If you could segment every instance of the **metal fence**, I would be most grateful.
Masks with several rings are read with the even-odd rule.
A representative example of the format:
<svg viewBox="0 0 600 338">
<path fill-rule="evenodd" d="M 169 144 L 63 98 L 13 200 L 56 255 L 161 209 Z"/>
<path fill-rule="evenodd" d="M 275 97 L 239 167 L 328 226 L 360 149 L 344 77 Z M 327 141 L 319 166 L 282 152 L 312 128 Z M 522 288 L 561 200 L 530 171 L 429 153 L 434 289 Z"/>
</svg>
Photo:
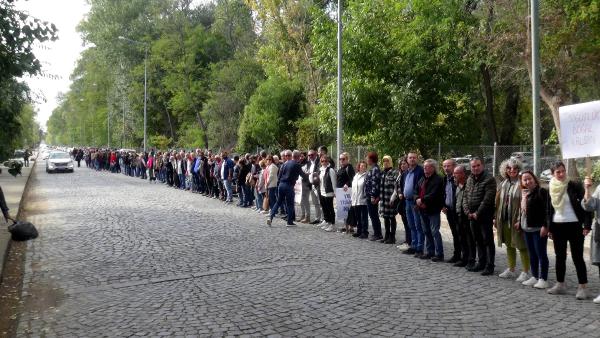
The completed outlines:
<svg viewBox="0 0 600 338">
<path fill-rule="evenodd" d="M 503 161 L 512 157 L 518 158 L 522 162 L 525 169 L 533 169 L 533 146 L 529 145 L 453 145 L 439 144 L 437 145 L 427 146 L 422 153 L 429 154 L 429 157 L 434 159 L 441 164 L 445 159 L 453 158 L 459 163 L 468 167 L 471 158 L 476 157 L 481 158 L 486 169 L 496 177 L 500 177 L 499 167 Z M 550 168 L 551 164 L 556 161 L 561 159 L 560 147 L 557 145 L 543 145 L 541 148 L 539 174 Z M 372 146 L 356 145 L 349 145 L 344 147 L 344 151 L 350 154 L 351 162 L 353 164 L 364 158 L 368 152 L 376 148 Z M 585 173 L 585 159 L 579 159 L 574 162 L 580 175 Z M 591 158 L 593 167 L 598 177 L 600 171 L 600 157 Z M 330 153 L 333 158 L 337 158 L 335 145 L 330 145 Z M 393 155 L 394 162 L 405 154 Z M 426 158 L 421 157 L 421 162 Z"/>
</svg>

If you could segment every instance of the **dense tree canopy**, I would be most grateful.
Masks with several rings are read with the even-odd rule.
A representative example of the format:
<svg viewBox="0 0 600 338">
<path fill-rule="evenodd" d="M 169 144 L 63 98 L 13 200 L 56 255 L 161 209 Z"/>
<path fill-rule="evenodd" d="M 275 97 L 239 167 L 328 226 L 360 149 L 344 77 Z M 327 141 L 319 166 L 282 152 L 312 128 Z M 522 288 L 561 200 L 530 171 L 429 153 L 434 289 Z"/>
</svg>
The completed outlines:
<svg viewBox="0 0 600 338">
<path fill-rule="evenodd" d="M 83 53 L 73 76 L 73 84 L 48 123 L 51 142 L 105 146 L 109 133 L 112 145 L 141 147 L 142 137 L 144 58 L 147 51 L 149 133 L 152 145 L 247 150 L 259 147 L 308 147 L 335 141 L 336 83 L 336 1 L 310 0 L 220 0 L 200 5 L 190 0 L 90 0 L 91 11 L 80 25 L 81 34 L 91 47 Z M 346 0 L 343 16 L 345 143 L 369 145 L 383 151 L 398 154 L 412 147 L 426 151 L 432 144 L 531 143 L 529 12 L 527 2 L 510 0 Z M 600 2 L 596 0 L 553 0 L 541 2 L 542 60 L 543 138 L 550 141 L 558 128 L 557 109 L 560 105 L 597 98 L 600 93 Z M 110 118 L 111 134 L 106 130 Z"/>
<path fill-rule="evenodd" d="M 41 75 L 41 65 L 32 51 L 33 44 L 55 39 L 57 30 L 54 25 L 40 20 L 15 9 L 13 0 L 0 0 L 0 159 L 8 157 L 13 149 L 20 147 L 30 147 L 36 143 L 39 138 L 39 127 L 35 121 L 35 113 L 31 105 L 31 100 L 29 96 L 29 89 L 25 83 L 20 80 L 21 76 L 27 75 L 34 76 Z"/>
</svg>

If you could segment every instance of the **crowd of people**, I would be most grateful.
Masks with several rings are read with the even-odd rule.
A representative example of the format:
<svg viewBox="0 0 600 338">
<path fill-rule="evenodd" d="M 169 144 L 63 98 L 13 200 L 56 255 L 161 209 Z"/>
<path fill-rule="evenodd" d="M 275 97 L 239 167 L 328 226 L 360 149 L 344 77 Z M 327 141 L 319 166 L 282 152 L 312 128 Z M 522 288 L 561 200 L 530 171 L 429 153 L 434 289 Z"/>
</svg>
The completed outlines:
<svg viewBox="0 0 600 338">
<path fill-rule="evenodd" d="M 78 162 L 84 160 L 89 168 L 120 173 L 220 200 L 228 204 L 238 201 L 237 206 L 254 210 L 267 216 L 266 224 L 270 227 L 278 216 L 286 221 L 288 227 L 295 227 L 297 222 L 311 224 L 327 232 L 343 232 L 354 237 L 395 245 L 398 214 L 404 228 L 404 235 L 399 246 L 403 253 L 419 259 L 448 263 L 485 276 L 495 274 L 495 246 L 506 246 L 508 268 L 498 275 L 502 278 L 513 279 L 523 285 L 545 290 L 552 295 L 565 294 L 567 290 L 565 282 L 567 251 L 568 243 L 578 279 L 576 299 L 590 299 L 584 253 L 584 240 L 591 231 L 591 263 L 600 268 L 600 186 L 592 193 L 592 179 L 586 178 L 583 183 L 567 178 L 565 165 L 558 161 L 550 167 L 553 175 L 547 188 L 541 186 L 537 176 L 530 170 L 525 170 L 517 159 L 505 160 L 499 168 L 503 178 L 499 182 L 485 170 L 481 158 L 471 158 L 469 169 L 448 158 L 440 167 L 436 160 L 428 159 L 419 164 L 419 155 L 413 151 L 398 160 L 395 167 L 391 156 L 383 156 L 380 165 L 378 153 L 370 152 L 356 163 L 356 172 L 348 153 L 339 154 L 337 169 L 325 146 L 305 151 L 285 150 L 278 154 L 261 153 L 229 156 L 228 152 L 213 153 L 209 150 L 153 152 L 140 154 L 134 152 L 91 149 L 75 149 L 72 154 Z M 334 201 L 336 189 L 350 190 L 351 206 L 342 224 L 336 224 Z M 442 213 L 446 217 L 452 236 L 452 255 L 446 261 L 440 228 Z M 553 241 L 556 269 L 556 282 L 551 288 L 548 282 L 549 260 L 547 250 L 548 238 Z M 298 181 L 301 187 L 299 215 L 296 215 L 294 200 Z M 521 272 L 517 273 L 517 251 L 521 262 Z M 600 295 L 593 300 L 600 304 Z"/>
</svg>

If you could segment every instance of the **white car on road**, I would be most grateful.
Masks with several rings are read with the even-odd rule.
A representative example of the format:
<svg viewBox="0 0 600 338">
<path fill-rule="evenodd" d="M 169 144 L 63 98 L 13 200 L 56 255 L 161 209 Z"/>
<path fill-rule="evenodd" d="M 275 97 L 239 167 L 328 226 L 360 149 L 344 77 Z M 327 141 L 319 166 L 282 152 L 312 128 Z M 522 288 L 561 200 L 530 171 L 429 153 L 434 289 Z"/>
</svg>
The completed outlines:
<svg viewBox="0 0 600 338">
<path fill-rule="evenodd" d="M 74 162 L 68 153 L 60 151 L 55 151 L 50 153 L 46 161 L 46 172 L 49 173 L 60 171 L 74 172 Z"/>
</svg>

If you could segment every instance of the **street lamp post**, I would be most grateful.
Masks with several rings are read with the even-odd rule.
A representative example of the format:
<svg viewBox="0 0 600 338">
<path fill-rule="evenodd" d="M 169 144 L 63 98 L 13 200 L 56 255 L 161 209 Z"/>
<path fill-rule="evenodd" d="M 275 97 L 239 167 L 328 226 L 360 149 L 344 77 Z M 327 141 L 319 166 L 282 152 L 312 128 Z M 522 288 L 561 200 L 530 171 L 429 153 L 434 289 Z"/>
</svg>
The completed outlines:
<svg viewBox="0 0 600 338">
<path fill-rule="evenodd" d="M 342 94 L 342 28 L 343 30 L 342 21 L 342 1 L 338 0 L 338 6 L 337 19 L 338 23 L 337 40 L 338 66 L 337 64 L 337 136 L 337 153 L 338 161 L 343 148 L 343 117 Z"/>
<path fill-rule="evenodd" d="M 540 120 L 540 87 L 539 83 L 540 79 L 540 67 L 539 44 L 539 0 L 531 0 L 531 37 L 532 79 L 532 96 L 533 130 L 533 147 L 534 165 L 533 165 L 535 174 L 540 174 L 539 159 L 541 151 Z"/>
<path fill-rule="evenodd" d="M 143 151 L 146 152 L 147 148 L 147 66 L 148 46 L 146 43 L 119 36 L 118 39 L 130 42 L 130 43 L 139 44 L 144 46 L 144 53 L 145 51 L 144 58 L 144 134 L 143 147 Z"/>
</svg>

